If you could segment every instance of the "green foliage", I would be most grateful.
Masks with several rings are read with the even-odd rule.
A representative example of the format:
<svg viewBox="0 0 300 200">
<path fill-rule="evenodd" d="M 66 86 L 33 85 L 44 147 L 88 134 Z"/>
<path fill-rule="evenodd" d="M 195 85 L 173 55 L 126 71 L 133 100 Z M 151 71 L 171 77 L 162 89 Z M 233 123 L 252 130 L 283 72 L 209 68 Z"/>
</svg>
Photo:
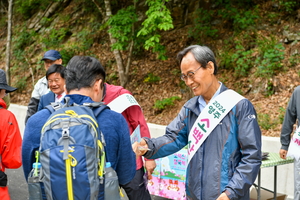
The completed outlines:
<svg viewBox="0 0 300 200">
<path fill-rule="evenodd" d="M 75 34 L 71 35 L 74 37 L 76 37 L 76 40 L 77 42 L 75 46 L 77 46 L 76 48 L 78 49 L 78 53 L 81 52 L 85 52 L 89 51 L 89 50 L 92 45 L 94 41 L 92 35 L 92 34 L 88 28 L 85 28 Z"/>
<path fill-rule="evenodd" d="M 118 11 L 117 14 L 113 15 L 107 22 L 110 27 L 108 31 L 113 37 L 117 39 L 116 43 L 112 45 L 112 49 L 125 50 L 128 46 L 128 45 L 134 38 L 134 34 L 132 30 L 133 30 L 134 23 L 136 23 L 138 19 L 134 6 L 129 6 Z"/>
<path fill-rule="evenodd" d="M 28 46 L 29 46 L 35 41 L 34 38 L 38 34 L 33 30 L 28 30 L 27 31 L 26 26 L 16 28 L 21 30 L 15 37 L 14 36 L 12 41 L 14 44 L 14 50 L 23 50 Z"/>
<path fill-rule="evenodd" d="M 252 53 L 253 55 L 253 50 L 246 50 L 241 44 L 237 44 L 235 48 L 236 48 L 236 50 L 233 54 L 231 58 L 234 63 L 236 64 L 235 71 L 235 76 L 247 76 L 249 71 L 253 65 L 253 58 Z"/>
<path fill-rule="evenodd" d="M 143 82 L 148 83 L 155 83 L 159 81 L 160 81 L 160 77 L 156 76 L 152 73 L 149 73 L 146 78 L 145 78 Z"/>
<path fill-rule="evenodd" d="M 17 89 L 22 90 L 26 88 L 27 84 L 26 79 L 28 78 L 25 76 L 21 76 L 17 75 L 16 81 L 17 80 L 16 84 L 16 88 L 19 88 Z"/>
<path fill-rule="evenodd" d="M 54 1 L 54 2 L 63 1 L 61 0 L 16 0 L 14 8 L 15 8 L 17 14 L 21 14 L 18 16 L 21 16 L 25 18 L 26 19 L 28 19 L 33 15 L 39 10 L 46 10 L 50 3 Z"/>
<path fill-rule="evenodd" d="M 107 75 L 106 81 L 112 84 L 117 84 L 118 76 L 118 75 L 117 71 L 113 71 Z"/>
<path fill-rule="evenodd" d="M 223 0 L 216 0 L 215 3 L 214 8 L 208 9 L 200 8 L 196 10 L 194 17 L 194 26 L 189 29 L 189 37 L 192 37 L 201 42 L 205 42 L 205 39 L 217 39 L 220 33 L 219 28 L 222 27 L 222 28 L 226 27 L 231 30 L 234 30 L 234 34 L 237 34 L 243 31 L 254 30 L 254 27 L 257 22 L 257 19 L 259 19 L 259 8 L 255 6 L 252 0 L 237 1 Z"/>
<path fill-rule="evenodd" d="M 129 43 L 133 40 L 135 43 L 135 49 L 133 53 L 137 54 L 137 50 L 140 50 L 141 44 L 147 50 L 152 49 L 152 51 L 158 53 L 158 58 L 164 60 L 168 58 L 165 55 L 166 51 L 164 46 L 160 44 L 160 36 L 159 31 L 163 30 L 166 31 L 173 28 L 172 20 L 170 11 L 166 8 L 165 4 L 168 0 L 165 1 L 161 0 L 147 0 L 146 2 L 149 7 L 148 11 L 146 12 L 147 18 L 142 24 L 142 27 L 138 27 L 134 28 L 134 26 L 138 20 L 137 12 L 133 6 L 129 6 L 126 8 L 121 9 L 114 15 L 112 15 L 105 25 L 102 28 L 109 26 L 109 33 L 117 40 L 115 44 L 112 45 L 112 49 L 125 50 L 129 47 Z M 133 30 L 138 29 L 137 33 Z"/>
<path fill-rule="evenodd" d="M 154 52 L 158 53 L 158 58 L 164 60 L 168 59 L 165 55 L 165 48 L 160 43 L 160 38 L 159 31 L 162 30 L 166 31 L 171 29 L 174 27 L 173 24 L 171 15 L 170 11 L 166 8 L 165 2 L 168 2 L 168 0 L 162 1 L 164 0 L 147 0 L 146 2 L 149 7 L 148 11 L 146 12 L 147 18 L 142 24 L 142 27 L 137 34 L 137 37 L 142 36 L 146 36 L 146 40 L 144 46 L 145 49 L 148 50 L 152 48 Z"/>
<path fill-rule="evenodd" d="M 277 42 L 275 38 L 271 38 L 270 40 L 266 38 L 265 38 L 261 40 L 257 40 L 258 46 L 259 55 L 256 59 L 255 64 L 257 64 L 258 68 L 255 74 L 261 77 L 267 77 L 265 78 L 272 77 L 275 73 L 275 72 L 283 67 L 281 62 L 284 58 L 284 49 L 285 49 L 282 43 L 277 43 Z"/>
<path fill-rule="evenodd" d="M 267 130 L 272 129 L 270 128 L 274 127 L 275 124 L 273 124 L 269 114 L 262 113 L 258 113 L 258 123 L 259 125 L 262 129 Z"/>
<path fill-rule="evenodd" d="M 278 2 L 279 6 L 279 8 L 280 10 L 288 13 L 292 13 L 293 11 L 297 10 L 297 4 L 299 8 L 299 1 L 297 2 L 298 1 L 288 0 L 273 0 L 274 2 Z"/>
<path fill-rule="evenodd" d="M 213 38 L 213 39 L 217 37 L 218 29 L 214 28 L 211 23 L 215 14 L 216 13 L 212 10 L 205 10 L 204 8 L 201 8 L 197 9 L 194 15 L 194 22 L 195 26 L 192 26 L 189 30 L 189 36 L 194 38 L 197 40 L 204 37 L 204 38 L 209 37 Z"/>
<path fill-rule="evenodd" d="M 279 112 L 278 121 L 279 119 L 278 123 L 281 124 L 283 123 L 284 118 L 286 110 L 285 108 L 281 107 L 279 107 Z"/>
<path fill-rule="evenodd" d="M 275 93 L 274 89 L 274 85 L 273 85 L 272 81 L 268 80 L 267 85 L 265 92 L 265 96 L 270 96 L 274 94 Z"/>
<path fill-rule="evenodd" d="M 289 57 L 289 62 L 291 66 L 291 67 L 295 66 L 300 63 L 300 53 L 296 53 L 292 55 Z"/>
<path fill-rule="evenodd" d="M 7 15 L 2 15 L 0 12 L 0 27 L 4 27 L 7 26 Z"/>
<path fill-rule="evenodd" d="M 239 12 L 238 12 L 234 15 L 232 19 L 233 21 L 233 26 L 235 30 L 240 31 L 252 28 L 254 28 L 255 23 L 256 25 L 256 21 L 259 17 L 257 8 L 253 10 L 243 10 Z"/>
<path fill-rule="evenodd" d="M 154 105 L 153 108 L 161 111 L 165 109 L 167 108 L 165 107 L 172 106 L 173 106 L 175 101 L 178 100 L 182 99 L 181 98 L 177 96 L 172 96 L 172 97 L 161 100 L 157 100 Z"/>
<path fill-rule="evenodd" d="M 247 76 L 251 68 L 258 67 L 254 75 L 265 78 L 270 78 L 279 70 L 283 68 L 282 61 L 284 58 L 284 47 L 282 43 L 277 43 L 276 39 L 272 37 L 268 38 L 259 38 L 258 36 L 255 40 L 253 48 L 247 48 L 242 44 L 241 40 L 237 38 L 234 43 L 235 43 L 234 49 L 230 49 L 230 46 L 224 46 L 223 50 L 219 52 L 220 58 L 220 66 L 224 66 L 228 69 L 233 69 L 236 77 Z M 267 89 L 267 95 L 270 95 L 273 91 L 273 86 L 270 84 Z"/>
<path fill-rule="evenodd" d="M 44 17 L 40 20 L 40 24 L 45 27 L 48 27 L 51 23 L 52 19 L 50 18 Z"/>
<path fill-rule="evenodd" d="M 60 47 L 63 41 L 67 35 L 68 33 L 68 29 L 66 28 L 61 28 L 59 29 L 50 29 L 48 33 L 49 34 L 45 34 L 44 37 L 41 38 L 41 42 L 47 47 L 53 47 L 55 48 Z"/>
<path fill-rule="evenodd" d="M 259 17 L 259 13 L 258 8 L 254 6 L 252 0 L 236 1 L 232 1 L 228 0 L 226 1 L 218 0 L 217 2 L 218 6 L 217 15 L 222 20 L 232 23 L 234 30 L 239 32 L 240 31 L 248 29 L 253 27 L 256 23 L 256 21 Z"/>
<path fill-rule="evenodd" d="M 258 123 L 261 128 L 265 130 L 268 130 L 277 127 L 278 125 L 283 123 L 285 112 L 286 111 L 283 107 L 279 107 L 279 115 L 277 117 L 273 117 L 273 120 L 271 120 L 271 118 L 269 114 L 263 113 L 258 112 Z"/>
<path fill-rule="evenodd" d="M 179 68 L 175 68 L 171 70 L 171 74 L 172 74 L 178 77 L 179 78 L 180 78 L 181 72 Z"/>
</svg>

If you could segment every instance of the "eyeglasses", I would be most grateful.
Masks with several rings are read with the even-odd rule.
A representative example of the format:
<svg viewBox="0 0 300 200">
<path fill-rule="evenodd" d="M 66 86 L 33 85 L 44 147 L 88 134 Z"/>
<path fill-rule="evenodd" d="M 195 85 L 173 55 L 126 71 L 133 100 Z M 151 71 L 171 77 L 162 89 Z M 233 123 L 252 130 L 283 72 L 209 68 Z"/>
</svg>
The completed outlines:
<svg viewBox="0 0 300 200">
<path fill-rule="evenodd" d="M 57 78 L 53 80 L 49 79 L 48 78 L 48 83 L 49 85 L 54 83 L 55 82 L 57 84 L 61 82 L 61 78 Z"/>
<path fill-rule="evenodd" d="M 196 70 L 192 72 L 188 72 L 187 75 L 183 74 L 180 76 L 181 80 L 185 81 L 186 82 L 189 77 L 190 80 L 194 80 L 195 73 L 202 67 L 200 65 L 200 67 L 196 69 Z"/>
<path fill-rule="evenodd" d="M 56 61 L 46 59 L 45 61 L 44 59 L 44 63 L 47 64 L 52 64 Z"/>
</svg>

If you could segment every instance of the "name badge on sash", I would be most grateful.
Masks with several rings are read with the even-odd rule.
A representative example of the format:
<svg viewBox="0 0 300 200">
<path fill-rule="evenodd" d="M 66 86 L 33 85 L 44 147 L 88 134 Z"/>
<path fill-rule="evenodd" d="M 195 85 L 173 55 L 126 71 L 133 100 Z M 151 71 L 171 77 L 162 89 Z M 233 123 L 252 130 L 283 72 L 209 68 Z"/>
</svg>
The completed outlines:
<svg viewBox="0 0 300 200">
<path fill-rule="evenodd" d="M 189 134 L 188 141 L 188 164 L 192 158 L 205 140 L 214 129 L 227 114 L 240 100 L 245 98 L 233 90 L 226 90 L 218 95 L 218 96 L 210 101 L 201 112 L 191 129 Z"/>
</svg>

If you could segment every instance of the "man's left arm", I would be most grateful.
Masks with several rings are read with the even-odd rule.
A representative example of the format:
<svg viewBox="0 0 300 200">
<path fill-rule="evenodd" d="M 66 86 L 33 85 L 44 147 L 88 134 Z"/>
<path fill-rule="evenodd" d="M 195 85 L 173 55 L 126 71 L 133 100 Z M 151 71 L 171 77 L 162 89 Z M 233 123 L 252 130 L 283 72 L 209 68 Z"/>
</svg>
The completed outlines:
<svg viewBox="0 0 300 200">
<path fill-rule="evenodd" d="M 238 139 L 240 146 L 240 150 L 242 154 L 241 159 L 238 164 L 237 164 L 232 177 L 228 184 L 225 188 L 225 194 L 231 199 L 238 199 L 246 194 L 251 186 L 254 182 L 256 178 L 260 168 L 261 162 L 261 132 L 256 118 L 256 112 L 252 104 L 246 98 L 237 104 L 236 108 L 236 112 L 238 128 Z"/>
</svg>

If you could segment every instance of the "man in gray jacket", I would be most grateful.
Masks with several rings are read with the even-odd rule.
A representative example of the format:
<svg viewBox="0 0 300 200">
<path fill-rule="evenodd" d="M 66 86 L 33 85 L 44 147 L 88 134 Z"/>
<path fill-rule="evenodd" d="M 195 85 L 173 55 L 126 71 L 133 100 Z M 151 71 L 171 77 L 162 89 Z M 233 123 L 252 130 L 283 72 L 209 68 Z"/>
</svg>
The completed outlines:
<svg viewBox="0 0 300 200">
<path fill-rule="evenodd" d="M 300 114 L 300 86 L 298 86 L 294 91 L 290 100 L 287 107 L 282 127 L 280 139 L 281 143 L 281 148 L 279 152 L 280 156 L 282 159 L 286 159 L 287 154 L 291 139 L 291 134 L 293 131 L 296 120 L 297 120 L 299 124 Z M 300 199 L 300 159 L 297 161 L 295 158 L 294 165 L 294 199 Z M 298 127 L 300 125 L 297 125 L 297 129 Z"/>
<path fill-rule="evenodd" d="M 215 59 L 214 53 L 206 46 L 193 45 L 186 48 L 177 55 L 181 70 L 181 78 L 185 83 L 193 92 L 195 97 L 186 102 L 175 119 L 167 126 L 165 135 L 157 138 L 143 138 L 139 144 L 134 144 L 133 147 L 137 155 L 143 155 L 147 158 L 153 159 L 167 156 L 174 153 L 188 145 L 189 163 L 187 167 L 186 178 L 186 194 L 188 199 L 195 200 L 250 200 L 249 189 L 255 180 L 259 171 L 261 163 L 261 132 L 256 119 L 256 112 L 250 101 L 233 91 L 227 89 L 227 87 L 217 79 L 217 65 Z M 240 98 L 234 100 L 230 107 L 227 102 L 232 102 L 232 96 Z"/>
</svg>

